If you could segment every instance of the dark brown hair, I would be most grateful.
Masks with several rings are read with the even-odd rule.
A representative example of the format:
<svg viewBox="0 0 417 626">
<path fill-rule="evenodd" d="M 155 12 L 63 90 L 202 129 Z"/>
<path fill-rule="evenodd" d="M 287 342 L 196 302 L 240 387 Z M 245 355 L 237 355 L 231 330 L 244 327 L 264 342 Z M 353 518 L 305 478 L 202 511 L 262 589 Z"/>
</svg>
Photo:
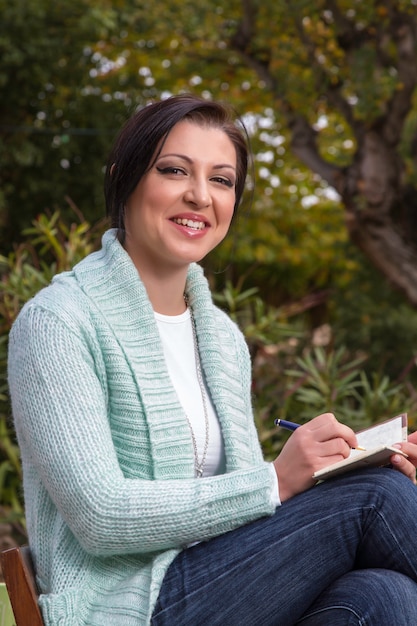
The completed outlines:
<svg viewBox="0 0 417 626">
<path fill-rule="evenodd" d="M 156 151 L 161 149 L 168 134 L 177 123 L 183 120 L 190 120 L 200 125 L 218 128 L 224 131 L 235 147 L 237 158 L 235 214 L 243 193 L 248 167 L 248 146 L 244 132 L 237 126 L 237 117 L 229 107 L 221 103 L 206 100 L 191 94 L 185 94 L 170 97 L 146 106 L 137 111 L 124 125 L 116 140 L 109 157 L 105 176 L 104 189 L 107 214 L 110 218 L 111 226 L 119 230 L 119 238 L 123 238 L 125 204 L 141 179 L 151 166 L 156 156 Z"/>
</svg>

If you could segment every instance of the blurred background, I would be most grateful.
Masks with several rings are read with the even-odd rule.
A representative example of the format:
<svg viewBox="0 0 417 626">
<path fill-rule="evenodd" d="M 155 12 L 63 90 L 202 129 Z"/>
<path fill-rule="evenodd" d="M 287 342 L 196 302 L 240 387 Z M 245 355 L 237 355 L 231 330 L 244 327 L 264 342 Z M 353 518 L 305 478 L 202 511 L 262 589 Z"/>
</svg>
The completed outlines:
<svg viewBox="0 0 417 626">
<path fill-rule="evenodd" d="M 203 262 L 218 304 L 232 315 L 246 335 L 253 360 L 253 397 L 257 425 L 266 458 L 273 459 L 288 436 L 274 427 L 275 417 L 304 421 L 323 411 L 331 411 L 357 430 L 407 410 L 411 429 L 417 428 L 417 0 L 230 0 L 226 3 L 216 0 L 101 0 L 0 0 L 0 549 L 26 540 L 19 455 L 11 422 L 6 366 L 8 331 L 22 305 L 57 273 L 69 268 L 97 246 L 106 227 L 102 187 L 107 154 L 117 131 L 132 112 L 153 100 L 186 91 L 232 104 L 247 129 L 254 158 L 243 204 L 226 242 Z"/>
</svg>

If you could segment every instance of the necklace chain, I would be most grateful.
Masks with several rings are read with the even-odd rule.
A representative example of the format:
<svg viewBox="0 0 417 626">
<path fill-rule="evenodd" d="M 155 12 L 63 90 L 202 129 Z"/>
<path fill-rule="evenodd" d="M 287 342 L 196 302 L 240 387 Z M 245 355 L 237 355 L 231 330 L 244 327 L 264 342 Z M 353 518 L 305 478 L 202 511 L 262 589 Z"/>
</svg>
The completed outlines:
<svg viewBox="0 0 417 626">
<path fill-rule="evenodd" d="M 201 478 L 203 474 L 207 456 L 209 441 L 209 421 L 207 405 L 207 397 L 203 377 L 199 352 L 195 320 L 192 307 L 190 306 L 187 294 L 184 294 L 184 300 L 188 309 L 189 309 L 193 340 L 194 352 L 197 378 L 200 390 L 202 401 L 205 424 L 205 439 L 202 457 L 199 461 L 197 443 L 194 431 L 188 415 L 186 417 L 191 434 L 194 452 L 194 461 L 196 477 Z"/>
</svg>

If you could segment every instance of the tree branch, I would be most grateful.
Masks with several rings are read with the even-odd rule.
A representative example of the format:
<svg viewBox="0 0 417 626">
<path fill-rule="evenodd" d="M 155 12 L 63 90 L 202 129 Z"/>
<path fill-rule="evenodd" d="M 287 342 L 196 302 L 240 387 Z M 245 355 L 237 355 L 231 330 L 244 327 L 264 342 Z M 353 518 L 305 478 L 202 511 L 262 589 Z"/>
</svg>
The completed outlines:
<svg viewBox="0 0 417 626">
<path fill-rule="evenodd" d="M 308 122 L 305 117 L 299 114 L 295 114 L 288 111 L 287 115 L 288 119 L 288 125 L 291 131 L 291 148 L 294 154 L 306 165 L 313 171 L 321 176 L 331 186 L 340 191 L 340 187 L 342 180 L 342 169 L 322 158 L 318 149 L 316 139 L 317 133 Z"/>
<path fill-rule="evenodd" d="M 351 128 L 355 135 L 359 132 L 361 126 L 357 122 L 354 117 L 353 108 L 346 99 L 342 96 L 341 89 L 341 84 L 338 82 L 334 82 L 334 77 L 330 80 L 328 74 L 322 65 L 317 61 L 317 48 L 314 42 L 307 34 L 300 19 L 294 19 L 300 40 L 306 50 L 311 67 L 313 67 L 316 79 L 315 82 L 318 93 L 323 93 L 333 105 L 342 115 Z M 338 23 L 343 24 L 345 29 L 349 26 L 350 30 L 353 30 L 350 22 L 342 16 L 337 9 Z M 334 2 L 330 1 L 327 4 L 332 7 L 333 12 L 337 8 Z M 287 4 L 290 5 L 290 0 L 286 0 Z"/>
<path fill-rule="evenodd" d="M 256 3 L 251 0 L 241 0 L 242 10 L 242 17 L 235 32 L 230 41 L 231 47 L 237 51 L 249 67 L 255 71 L 258 76 L 274 94 L 278 94 L 278 86 L 269 70 L 268 65 L 265 61 L 257 58 L 252 48 L 252 44 L 255 32 L 256 19 L 257 15 L 257 8 Z"/>
<path fill-rule="evenodd" d="M 231 44 L 239 53 L 243 59 L 251 68 L 255 70 L 259 78 L 263 80 L 281 106 L 281 109 L 287 117 L 288 126 L 291 131 L 291 146 L 295 155 L 333 187 L 338 188 L 341 169 L 323 159 L 318 150 L 316 139 L 316 132 L 303 115 L 295 114 L 289 102 L 285 99 L 269 69 L 268 65 L 258 60 L 252 50 L 251 44 L 255 33 L 256 16 L 257 12 L 253 2 L 249 0 L 242 0 L 242 18 L 235 33 L 231 39 Z M 310 52 L 314 57 L 314 52 L 310 47 Z M 303 43 L 308 46 L 306 38 Z"/>
<path fill-rule="evenodd" d="M 400 140 L 404 122 L 407 115 L 412 105 L 412 99 L 417 83 L 417 39 L 416 34 L 417 28 L 416 19 L 408 13 L 402 13 L 396 12 L 393 16 L 391 23 L 391 36 L 396 45 L 397 53 L 398 86 L 388 103 L 386 118 L 383 127 L 384 138 L 391 146 L 395 146 Z"/>
</svg>

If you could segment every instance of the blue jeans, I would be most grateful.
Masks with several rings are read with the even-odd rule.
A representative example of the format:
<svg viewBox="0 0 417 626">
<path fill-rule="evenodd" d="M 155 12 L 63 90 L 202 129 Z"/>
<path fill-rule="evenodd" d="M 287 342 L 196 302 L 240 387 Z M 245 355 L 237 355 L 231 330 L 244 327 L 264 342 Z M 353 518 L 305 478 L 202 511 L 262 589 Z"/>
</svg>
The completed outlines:
<svg viewBox="0 0 417 626">
<path fill-rule="evenodd" d="M 393 469 L 369 469 L 351 473 L 325 482 L 283 503 L 272 517 L 261 519 L 228 533 L 185 550 L 177 556 L 166 573 L 151 622 L 152 626 L 290 626 L 296 624 L 303 626 L 343 626 L 347 625 L 378 626 L 417 626 L 417 489 L 409 479 Z"/>
</svg>

